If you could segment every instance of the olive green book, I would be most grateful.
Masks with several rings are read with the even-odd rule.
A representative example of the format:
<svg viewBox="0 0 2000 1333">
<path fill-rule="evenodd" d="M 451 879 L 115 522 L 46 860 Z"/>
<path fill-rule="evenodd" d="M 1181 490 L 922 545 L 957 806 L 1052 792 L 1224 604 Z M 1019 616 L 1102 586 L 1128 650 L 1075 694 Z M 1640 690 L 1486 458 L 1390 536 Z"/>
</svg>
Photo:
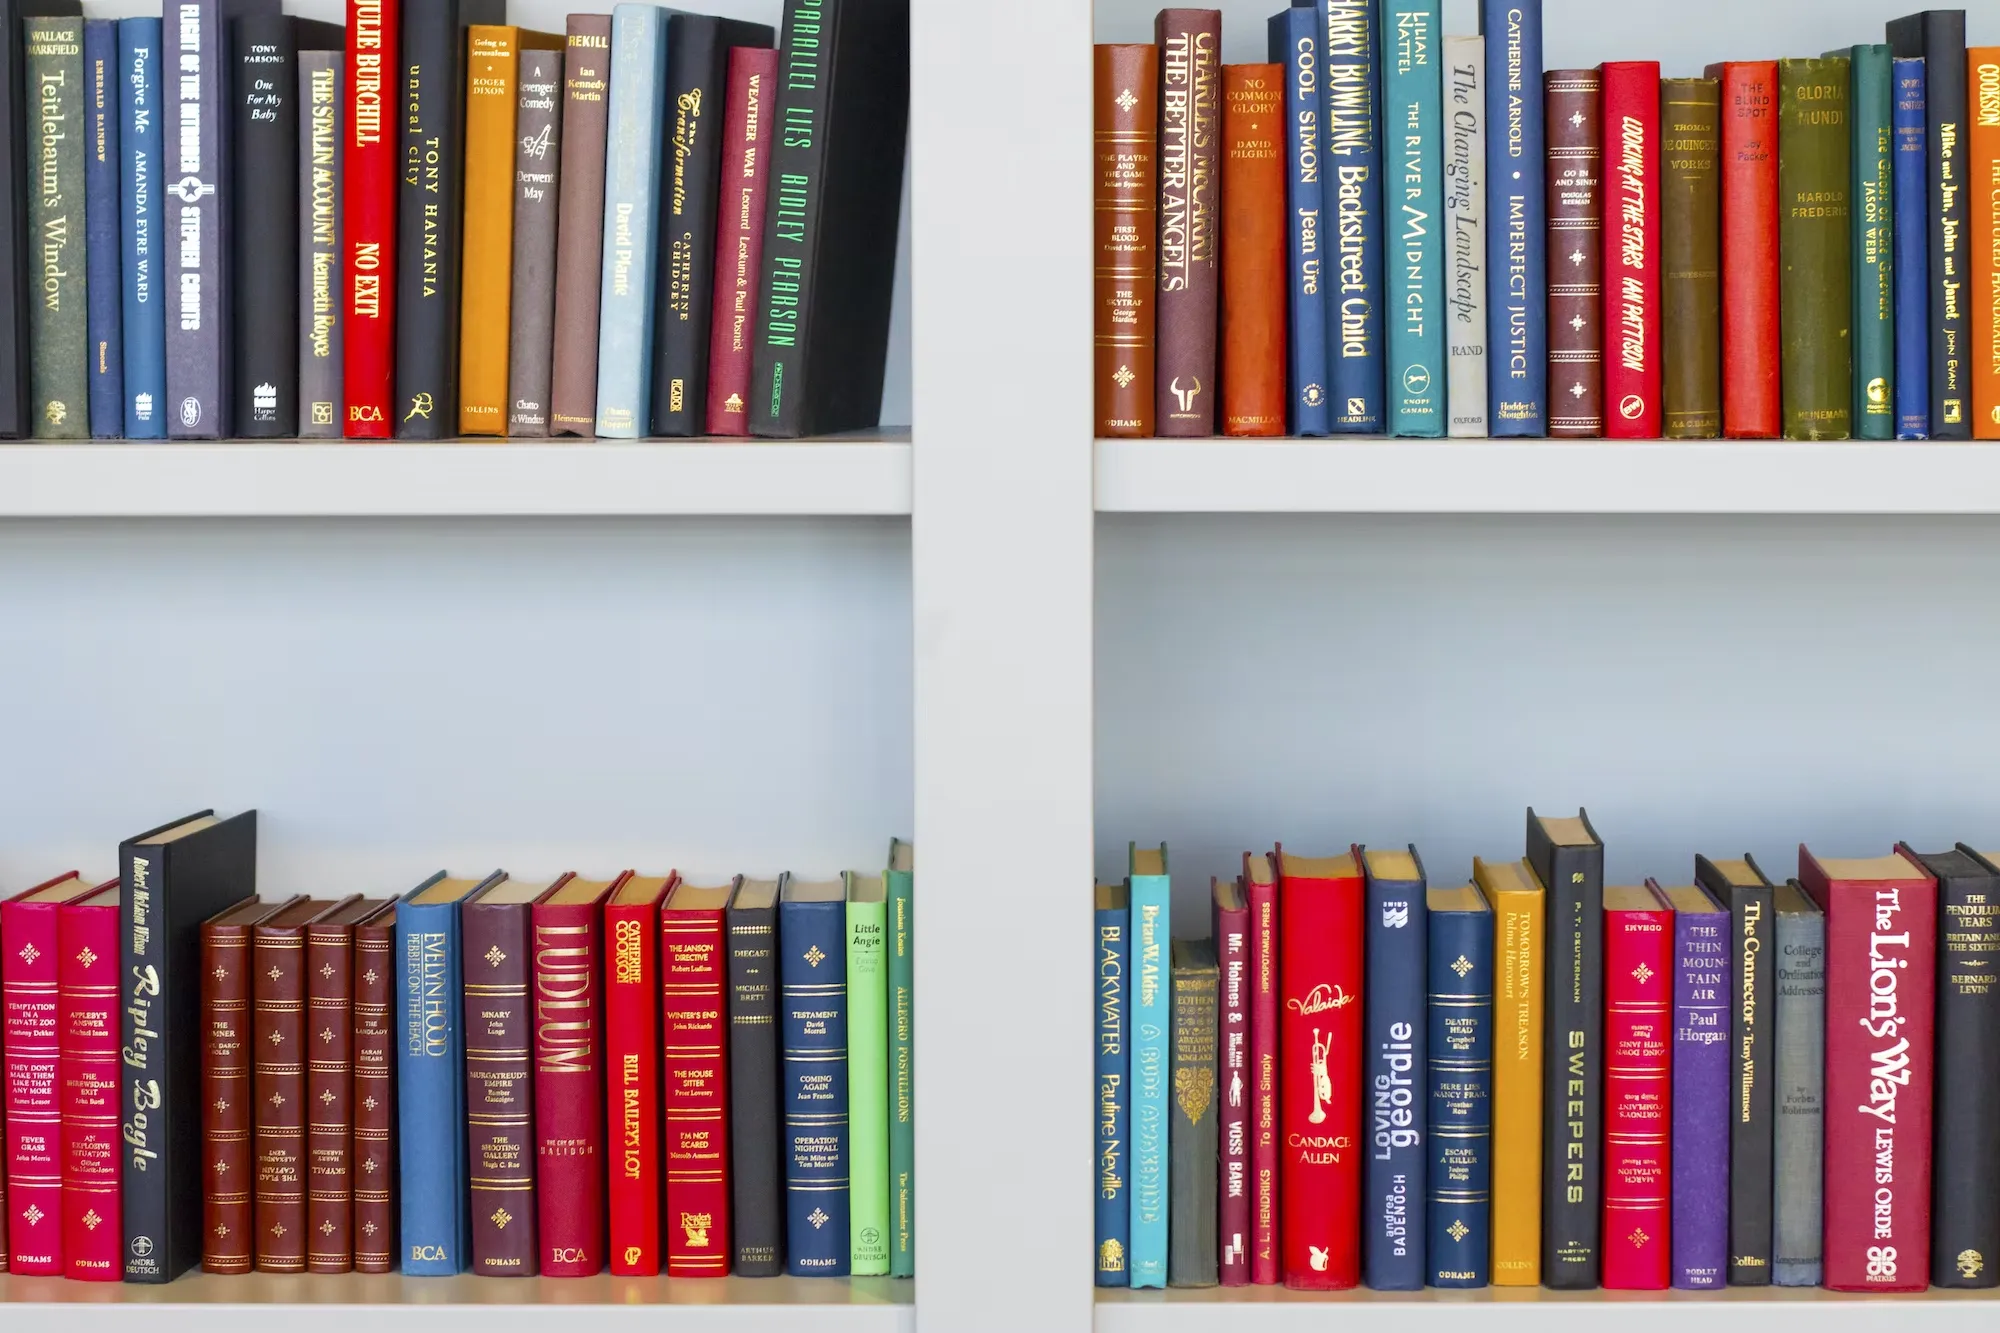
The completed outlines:
<svg viewBox="0 0 2000 1333">
<path fill-rule="evenodd" d="M 1849 58 L 1832 57 L 1779 61 L 1780 204 L 1782 388 L 1785 435 L 1795 440 L 1834 440 L 1851 438 L 1853 385 L 1852 159 Z"/>
<path fill-rule="evenodd" d="M 1893 63 L 1888 45 L 1856 45 L 1846 54 L 1851 62 L 1849 118 L 1851 122 L 1851 254 L 1853 289 L 1853 355 L 1852 432 L 1856 439 L 1885 441 L 1896 438 L 1894 399 L 1895 353 L 1893 210 L 1892 176 L 1894 92 Z"/>
<path fill-rule="evenodd" d="M 85 168 L 83 19 L 71 17 L 25 19 L 30 245 L 28 267 L 31 316 L 31 373 L 34 437 L 46 439 L 88 439 L 88 350 L 85 248 Z"/>
<path fill-rule="evenodd" d="M 894 840 L 890 852 L 887 873 L 887 925 L 890 1079 L 890 1276 L 914 1277 L 914 1260 L 913 973 L 912 941 L 913 847 L 909 842 Z"/>
<path fill-rule="evenodd" d="M 888 1275 L 890 1235 L 888 1024 L 886 924 L 886 876 L 848 871 L 846 885 L 848 1045 L 850 1257 L 853 1276 Z"/>
</svg>

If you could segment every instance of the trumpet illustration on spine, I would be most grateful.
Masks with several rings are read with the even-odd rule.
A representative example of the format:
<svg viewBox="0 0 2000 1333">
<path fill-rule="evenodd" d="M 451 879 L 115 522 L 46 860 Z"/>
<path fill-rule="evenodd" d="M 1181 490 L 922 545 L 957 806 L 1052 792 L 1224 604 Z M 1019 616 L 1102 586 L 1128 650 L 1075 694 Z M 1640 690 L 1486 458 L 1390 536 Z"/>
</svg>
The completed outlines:
<svg viewBox="0 0 2000 1333">
<path fill-rule="evenodd" d="M 1330 1030 L 1323 1039 L 1318 1028 L 1313 1029 L 1312 1053 L 1310 1063 L 1313 1085 L 1313 1108 L 1309 1116 L 1309 1122 L 1316 1125 L 1324 1122 L 1326 1118 L 1326 1107 L 1332 1101 L 1332 1091 L 1328 1063 L 1332 1035 Z"/>
</svg>

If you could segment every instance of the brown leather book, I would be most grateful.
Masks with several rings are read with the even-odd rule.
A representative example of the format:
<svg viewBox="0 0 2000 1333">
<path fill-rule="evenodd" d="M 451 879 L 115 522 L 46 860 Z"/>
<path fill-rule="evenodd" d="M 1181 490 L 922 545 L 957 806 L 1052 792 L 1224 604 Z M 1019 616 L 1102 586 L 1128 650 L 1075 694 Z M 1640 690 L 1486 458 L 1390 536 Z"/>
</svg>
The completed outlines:
<svg viewBox="0 0 2000 1333">
<path fill-rule="evenodd" d="M 307 927 L 305 934 L 306 992 L 306 1163 L 307 1167 L 306 1266 L 313 1273 L 345 1273 L 353 1268 L 351 1211 L 353 963 L 355 925 L 383 909 L 382 901 L 357 899 Z"/>
<path fill-rule="evenodd" d="M 395 993 L 395 906 L 392 901 L 355 926 L 353 970 L 353 1267 L 364 1274 L 393 1272 L 396 1261 L 395 1055 L 393 1000 Z"/>
<path fill-rule="evenodd" d="M 1155 301 L 1158 190 L 1157 173 L 1159 99 L 1157 47 L 1147 44 L 1114 44 L 1094 47 L 1095 185 L 1095 364 L 1096 432 L 1101 437 L 1144 437 L 1153 434 L 1155 398 Z"/>
<path fill-rule="evenodd" d="M 254 898 L 238 904 L 203 924 L 201 983 L 203 1047 L 202 1060 L 202 1119 L 204 1140 L 203 1271 L 224 1275 L 252 1272 L 253 1186 L 251 1062 L 247 1044 L 251 1000 L 250 931 L 258 923 L 302 899 L 268 903 Z"/>
<path fill-rule="evenodd" d="M 1595 437 L 1603 435 L 1602 180 L 1601 76 L 1596 69 L 1550 71 L 1545 75 L 1549 387 L 1551 437 Z"/>
<path fill-rule="evenodd" d="M 1289 269 L 1285 99 L 1285 66 L 1276 63 L 1224 66 L 1221 352 L 1223 434 L 1234 436 L 1282 436 L 1286 429 L 1286 330 Z"/>
<path fill-rule="evenodd" d="M 1663 388 L 1664 434 L 1669 439 L 1709 439 L 1722 435 L 1720 85 L 1714 78 L 1663 79 L 1661 86 Z"/>
<path fill-rule="evenodd" d="M 594 436 L 595 427 L 597 363 L 608 106 L 611 20 L 609 14 L 570 14 L 567 23 L 554 320 L 555 335 L 551 377 L 550 435 Z"/>
<path fill-rule="evenodd" d="M 1165 9 L 1155 18 L 1160 74 L 1156 402 L 1157 435 L 1172 437 L 1201 437 L 1215 434 L 1217 415 L 1217 343 L 1219 302 L 1221 90 L 1221 15 L 1214 9 Z"/>
</svg>

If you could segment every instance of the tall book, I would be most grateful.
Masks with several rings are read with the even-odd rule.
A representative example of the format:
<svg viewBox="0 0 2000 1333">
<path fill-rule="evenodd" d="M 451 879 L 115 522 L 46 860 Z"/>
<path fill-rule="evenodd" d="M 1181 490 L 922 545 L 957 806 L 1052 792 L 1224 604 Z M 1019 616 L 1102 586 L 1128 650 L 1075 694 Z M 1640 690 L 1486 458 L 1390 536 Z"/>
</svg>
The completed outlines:
<svg viewBox="0 0 2000 1333">
<path fill-rule="evenodd" d="M 1850 62 L 1846 57 L 1779 61 L 1780 111 L 1780 178 L 1782 258 L 1783 396 L 1786 437 L 1807 440 L 1846 439 L 1851 435 L 1852 362 L 1851 161 L 1849 96 Z"/>
<path fill-rule="evenodd" d="M 511 436 L 546 437 L 549 433 L 549 392 L 553 353 L 554 271 L 556 260 L 564 52 L 560 50 L 530 49 L 519 56 L 513 188 L 513 235 L 505 433 Z"/>
<path fill-rule="evenodd" d="M 88 301 L 87 317 L 90 433 L 95 438 L 117 438 L 122 434 L 123 408 L 121 241 L 121 177 L 118 21 L 109 19 L 87 20 L 84 31 L 85 247 Z"/>
<path fill-rule="evenodd" d="M 629 872 L 618 881 L 604 904 L 603 931 L 608 951 L 608 965 L 604 970 L 605 1080 L 611 1150 L 607 1164 L 608 1238 L 611 1272 L 621 1276 L 657 1276 L 661 1267 L 661 1144 L 659 906 L 673 878 L 640 877 Z"/>
<path fill-rule="evenodd" d="M 405 155 L 398 138 L 405 105 L 405 68 L 401 46 L 401 0 L 348 0 L 343 79 L 340 305 L 343 434 L 350 438 L 389 438 L 396 409 L 395 385 L 399 242 L 399 183 Z M 419 210 L 423 203 L 413 198 L 407 207 Z M 416 165 L 425 166 L 421 150 Z"/>
<path fill-rule="evenodd" d="M 1550 70 L 1545 77 L 1547 228 L 1549 253 L 1556 257 L 1548 282 L 1547 359 L 1551 399 L 1548 411 L 1548 434 L 1554 437 L 1591 438 L 1604 434 L 1603 169 L 1602 76 L 1597 69 Z"/>
<path fill-rule="evenodd" d="M 1525 859 L 1546 891 L 1546 971 L 1544 1006 L 1544 1105 L 1548 1111 L 1543 1124 L 1542 1284 L 1556 1290 L 1591 1289 L 1600 1283 L 1599 1229 L 1602 1176 L 1604 1040 L 1604 931 L 1603 846 L 1582 809 L 1574 818 L 1540 817 L 1528 809 Z"/>
<path fill-rule="evenodd" d="M 355 1087 L 354 1048 L 356 927 L 379 916 L 387 906 L 382 900 L 354 898 L 344 907 L 309 925 L 305 930 L 306 1040 L 306 1267 L 308 1272 L 332 1274 L 349 1272 L 354 1268 L 353 1163 Z"/>
<path fill-rule="evenodd" d="M 1800 882 L 1826 914 L 1824 1286 L 1837 1291 L 1922 1291 L 1930 1280 L 1933 1033 L 1937 881 L 1905 847 L 1889 857 L 1847 860 L 1818 858 L 1800 847 Z"/>
<path fill-rule="evenodd" d="M 1775 1079 L 1773 1140 L 1772 1281 L 1779 1286 L 1818 1286 L 1822 1275 L 1823 1235 L 1822 1226 L 1826 978 L 1826 917 L 1795 880 L 1778 887 L 1774 894 L 1776 956 L 1776 1011 L 1773 1038 Z"/>
<path fill-rule="evenodd" d="M 1486 95 L 1485 38 L 1477 36 L 1448 36 L 1444 39 L 1445 121 L 1444 176 L 1448 435 L 1458 438 L 1487 437 L 1488 369 L 1486 354 L 1488 290 L 1486 268 L 1488 216 L 1486 210 Z"/>
<path fill-rule="evenodd" d="M 1487 41 L 1487 154 L 1488 208 L 1493 220 L 1488 229 L 1488 310 L 1489 428 L 1495 437 L 1541 436 L 1548 430 L 1550 384 L 1545 323 L 1547 292 L 1545 231 L 1542 0 L 1480 0 L 1480 31 Z"/>
<path fill-rule="evenodd" d="M 887 870 L 887 930 L 889 1013 L 890 1139 L 889 1152 L 891 1199 L 890 1276 L 914 1277 L 914 953 L 913 906 L 914 850 L 912 844 L 895 838 L 890 847 Z"/>
<path fill-rule="evenodd" d="M 1732 62 L 1708 66 L 1706 74 L 1719 82 L 1721 93 L 1722 282 L 1724 294 L 1722 331 L 1724 428 L 1726 438 L 1773 438 L 1783 430 L 1780 325 L 1781 265 L 1780 261 L 1779 80 L 1775 62 Z"/>
<path fill-rule="evenodd" d="M 471 1195 L 469 1270 L 482 1276 L 535 1276 L 540 1260 L 536 1179 L 539 1162 L 532 1059 L 537 1023 L 529 993 L 537 972 L 531 911 L 556 885 L 502 879 L 466 897 L 458 908 L 461 945 L 458 951 L 461 1003 L 467 1180 Z M 421 892 L 410 899 L 410 915 L 417 916 L 435 899 Z M 404 963 L 406 988 L 417 968 L 406 955 Z M 406 1172 L 420 1160 L 405 1147 Z M 413 1242 L 422 1234 L 418 1226 L 405 1221 Z M 414 1096 L 406 1101 L 406 1117 L 413 1112 Z"/>
<path fill-rule="evenodd" d="M 1130 909 L 1124 885 L 1097 885 L 1094 892 L 1096 980 L 1095 1022 L 1096 1154 L 1094 1169 L 1095 1285 L 1107 1287 L 1129 1286 L 1128 1268 L 1130 1200 L 1128 1189 L 1130 1060 L 1129 1039 Z"/>
<path fill-rule="evenodd" d="M 1204 437 L 1217 433 L 1217 324 L 1222 217 L 1220 148 L 1222 143 L 1223 89 L 1220 10 L 1169 7 L 1158 12 L 1154 39 L 1159 52 L 1158 227 L 1156 317 L 1156 432 L 1163 437 Z"/>
<path fill-rule="evenodd" d="M 713 436 L 748 435 L 748 401 L 753 373 L 753 348 L 762 273 L 762 250 L 767 200 L 771 100 L 777 77 L 777 51 L 736 46 L 730 50 L 726 116 L 723 126 L 722 175 L 716 243 L 705 428 Z M 1148 215 L 1132 244 L 1152 254 L 1154 185 L 1150 177 L 1120 185 L 1143 202 Z M 1142 279 L 1134 278 L 1150 311 L 1153 277 L 1149 268 Z M 1151 406 L 1150 382 L 1142 401 Z M 1157 98 L 1149 94 L 1143 105 L 1153 106 Z M 1149 45 L 1129 49 L 1152 52 Z M 1149 318 L 1142 323 L 1150 337 Z"/>
<path fill-rule="evenodd" d="M 0 179 L 8 186 L 10 202 L 4 230 L 0 230 L 0 438 L 24 438 L 33 432 L 36 413 L 32 389 L 31 354 L 33 310 L 40 304 L 42 239 L 30 197 L 41 168 L 39 144 L 30 132 L 27 107 L 31 93 L 25 70 L 26 21 L 42 18 L 81 17 L 77 0 L 13 0 L 0 8 L 0 116 L 4 116 L 4 132 L 0 132 Z"/>
<path fill-rule="evenodd" d="M 1291 434 L 1316 438 L 1331 433 L 1327 380 L 1327 239 L 1320 175 L 1324 159 L 1321 129 L 1323 111 L 1319 87 L 1319 17 L 1314 7 L 1291 5 L 1269 18 L 1267 57 L 1283 69 L 1282 117 L 1287 251 L 1287 305 L 1288 429 Z M 1150 409 L 1151 393 L 1143 400 Z"/>
<path fill-rule="evenodd" d="M 1362 1279 L 1373 1290 L 1420 1291 L 1430 1278 L 1423 1211 L 1430 1199 L 1425 1179 L 1434 1154 L 1426 1147 L 1429 1026 L 1426 1019 L 1428 939 L 1426 881 L 1420 858 L 1413 845 L 1406 850 L 1369 850 L 1360 857 L 1365 878 L 1364 1013 L 1368 1036 L 1363 1076 L 1369 1102 L 1368 1149 L 1364 1164 Z"/>
<path fill-rule="evenodd" d="M 1852 321 L 1853 355 L 1852 431 L 1857 440 L 1889 440 L 1895 438 L 1895 328 L 1893 140 L 1894 100 L 1893 64 L 1888 46 L 1862 44 L 1845 53 L 1850 59 L 1851 222 L 1850 238 L 1853 291 Z"/>
<path fill-rule="evenodd" d="M 725 915 L 737 882 L 706 887 L 676 881 L 670 888 L 660 911 L 659 974 L 664 1082 L 665 1138 L 666 1268 L 671 1276 L 717 1276 L 729 1272 L 728 1239 L 731 1233 L 727 1080 L 727 1023 L 728 945 Z"/>
<path fill-rule="evenodd" d="M 1390 241 L 1384 294 L 1394 315 L 1387 321 L 1388 433 L 1399 436 L 1440 437 L 1446 433 L 1446 371 L 1442 228 L 1444 218 L 1441 0 L 1380 0 L 1385 228 Z"/>
<path fill-rule="evenodd" d="M 1221 237 L 1221 329 L 1220 366 L 1222 434 L 1233 436 L 1281 436 L 1286 431 L 1285 335 L 1287 282 L 1285 108 L 1286 67 L 1280 64 L 1224 65 L 1219 210 Z"/>
<path fill-rule="evenodd" d="M 1661 267 L 1660 258 L 1660 69 L 1657 61 L 1606 62 L 1602 67 L 1605 138 L 1605 181 L 1603 196 L 1606 236 L 1617 242 L 1607 247 L 1604 265 L 1604 290 L 1606 437 L 1650 440 L 1662 435 Z"/>
<path fill-rule="evenodd" d="M 1604 1060 L 1603 1285 L 1609 1290 L 1664 1290 L 1669 1285 L 1672 1103 L 1675 1089 L 1672 1076 L 1675 918 L 1664 897 L 1649 885 L 1605 888 L 1604 980 L 1605 1006 Z"/>
<path fill-rule="evenodd" d="M 1964 300 L 1970 278 L 1969 196 L 1978 192 L 1969 172 L 1967 127 L 1970 113 L 1965 9 L 1940 9 L 1892 20 L 1885 35 L 1893 58 L 1924 60 L 1928 161 L 1927 215 L 1930 364 L 1930 439 L 1962 440 L 1971 438 L 1968 301 Z"/>
<path fill-rule="evenodd" d="M 1252 1183 L 1251 1279 L 1254 1284 L 1269 1285 L 1280 1281 L 1277 1225 L 1280 1152 L 1278 1142 L 1278 1045 L 1280 1033 L 1276 875 L 1269 855 L 1243 854 L 1243 875 L 1250 918 L 1251 1023 L 1251 1088 L 1252 1106 L 1250 1163 Z"/>
<path fill-rule="evenodd" d="M 1218 1176 L 1216 1094 L 1217 1018 L 1217 964 L 1213 944 L 1207 940 L 1177 940 L 1172 943 L 1173 1040 L 1172 1044 L 1173 1094 L 1170 1112 L 1170 1203 L 1168 1286 L 1206 1288 L 1217 1284 L 1218 1254 L 1216 1237 Z"/>
<path fill-rule="evenodd" d="M 598 332 L 595 433 L 603 437 L 638 438 L 648 429 L 655 316 L 653 294 L 666 81 L 667 11 L 651 4 L 624 3 L 614 9 L 607 121 L 607 162 L 604 194 L 601 293 Z"/>
<path fill-rule="evenodd" d="M 1313 0 L 1322 21 L 1320 63 L 1322 109 L 1321 224 L 1329 241 L 1329 263 L 1322 276 L 1327 293 L 1328 393 L 1334 434 L 1376 434 L 1386 428 L 1384 203 L 1377 0 Z"/>
<path fill-rule="evenodd" d="M 62 1249 L 65 1276 L 80 1281 L 114 1282 L 122 1279 L 119 1110 L 118 925 L 119 884 L 114 880 L 96 886 L 88 895 L 57 904 L 59 1088 L 62 1092 Z"/>
<path fill-rule="evenodd" d="M 341 93 L 344 52 L 301 50 L 298 65 L 299 137 L 299 173 L 298 190 L 299 246 L 296 433 L 302 438 L 337 439 L 341 436 L 343 412 L 342 364 L 343 334 L 341 278 L 342 146 L 343 99 Z"/>
<path fill-rule="evenodd" d="M 256 813 L 250 810 L 223 820 L 202 811 L 128 839 L 120 845 L 121 1105 L 124 1281 L 154 1284 L 168 1283 L 199 1261 L 202 1251 L 202 1121 L 189 1097 L 199 1086 L 201 1063 L 201 923 L 256 893 Z"/>
<path fill-rule="evenodd" d="M 25 21 L 27 104 L 36 108 L 28 143 L 35 163 L 30 211 L 35 260 L 29 265 L 37 296 L 32 305 L 33 433 L 37 439 L 81 439 L 89 437 L 89 341 L 87 317 L 86 102 L 83 19 L 73 18 L 33 18 Z"/>
<path fill-rule="evenodd" d="M 1426 1088 L 1429 1171 L 1427 1193 L 1428 1284 L 1441 1288 L 1474 1288 L 1488 1285 L 1490 1256 L 1491 1086 L 1493 1044 L 1494 916 L 1479 888 L 1471 885 L 1428 891 L 1429 1031 Z"/>
<path fill-rule="evenodd" d="M 1495 1286 L 1536 1286 L 1540 1272 L 1543 1056 L 1543 970 L 1545 954 L 1546 894 L 1527 862 L 1490 863 L 1474 858 L 1474 877 L 1494 912 L 1495 970 L 1493 997 L 1494 1044 L 1491 1125 L 1492 1172 L 1490 1213 L 1492 1225 L 1491 1280 Z"/>
<path fill-rule="evenodd" d="M 605 1267 L 606 1131 L 602 925 L 604 907 L 616 881 L 585 880 L 570 875 L 530 908 L 532 928 L 532 1013 L 534 1068 L 535 1203 L 540 1243 L 539 1272 L 550 1277 L 596 1276 Z M 720 995 L 715 996 L 714 1023 L 720 1040 Z M 718 1077 L 714 1094 L 719 1106 L 722 1088 Z"/>
<path fill-rule="evenodd" d="M 1973 433 L 1978 440 L 2000 440 L 2000 253 L 1995 253 L 2000 244 L 2000 47 L 1988 46 L 1969 51 L 1969 79 L 1974 100 L 1970 109 L 1967 161 L 1970 201 L 1968 208 L 1971 253 L 1968 324 L 1970 346 L 1968 357 Z"/>
<path fill-rule="evenodd" d="M 1128 848 L 1127 890 L 1132 930 L 1132 963 L 1137 983 L 1131 1007 L 1130 1118 L 1131 1128 L 1129 1286 L 1163 1288 L 1167 1281 L 1169 1184 L 1170 1035 L 1172 1030 L 1171 947 L 1171 893 L 1166 846 L 1141 850 L 1135 843 Z"/>
<path fill-rule="evenodd" d="M 201 1028 L 203 1041 L 200 1087 L 204 1155 L 201 1266 L 204 1272 L 228 1275 L 253 1272 L 255 1161 L 252 1140 L 253 1130 L 252 933 L 256 925 L 304 899 L 296 897 L 284 902 L 243 901 L 202 923 L 200 969 Z"/>
<path fill-rule="evenodd" d="M 778 1024 L 779 996 L 778 906 L 787 877 L 776 880 L 741 880 L 725 914 L 729 954 L 729 1084 L 734 1274 L 745 1277 L 777 1276 L 786 1270 L 784 1187 L 786 1150 L 779 1122 L 782 1077 Z"/>
<path fill-rule="evenodd" d="M 1750 858 L 1714 861 L 1697 856 L 1696 880 L 1730 911 L 1729 1053 L 1728 1235 L 1728 1285 L 1770 1286 L 1772 1275 L 1774 1029 L 1777 993 L 1772 980 L 1778 960 L 1773 886 Z"/>
<path fill-rule="evenodd" d="M 1283 1005 L 1280 1070 L 1281 1212 L 1280 1235 L 1286 1286 L 1301 1289 L 1353 1288 L 1360 1278 L 1361 1169 L 1349 1147 L 1362 1139 L 1364 873 L 1352 852 L 1322 859 L 1286 855 L 1280 846 L 1274 854 L 1279 878 L 1280 982 Z"/>
<path fill-rule="evenodd" d="M 769 170 L 772 184 L 763 249 L 764 273 L 750 400 L 752 434 L 790 438 L 872 426 L 878 423 L 886 354 L 908 114 L 909 14 L 908 0 L 786 0 L 778 65 L 785 73 L 772 108 L 779 124 L 814 123 L 814 134 L 780 133 L 773 143 Z"/>
<path fill-rule="evenodd" d="M 1897 439 L 1926 440 L 1930 424 L 1929 183 L 1925 64 L 1921 58 L 1893 58 L 1894 89 L 1893 217 L 1896 356 L 1895 388 Z"/>
<path fill-rule="evenodd" d="M 785 1123 L 786 1250 L 790 1274 L 797 1276 L 846 1276 L 850 1270 L 849 1105 L 845 884 L 841 881 L 809 882 L 787 880 L 779 906 L 780 1023 L 784 1055 L 781 1099 Z"/>
<path fill-rule="evenodd" d="M 887 1275 L 889 1259 L 889 1208 L 888 1015 L 886 933 L 887 888 L 885 875 L 849 872 L 844 875 L 847 890 L 846 919 L 850 1165 L 849 1198 L 851 1213 L 850 1272 L 854 1275 Z"/>
<path fill-rule="evenodd" d="M 397 1114 L 395 1069 L 399 1044 L 394 1023 L 397 904 L 390 903 L 356 924 L 354 931 L 353 1220 L 355 1271 L 378 1274 L 393 1271 L 398 1251 L 398 1218 L 396 1138 Z"/>
<path fill-rule="evenodd" d="M 1721 182 L 1720 159 L 1721 109 L 1719 80 L 1711 78 L 1662 80 L 1661 118 L 1662 418 L 1666 438 L 1719 438 L 1723 423 L 1722 362 Z"/>
<path fill-rule="evenodd" d="M 1673 1043 L 1671 1058 L 1671 1284 L 1675 1289 L 1708 1290 L 1726 1285 L 1729 1244 L 1730 1040 L 1731 913 L 1698 885 L 1664 888 L 1648 881 L 1674 910 Z"/>
<path fill-rule="evenodd" d="M 550 394 L 550 435 L 589 435 L 594 434 L 607 131 L 612 17 L 602 14 L 570 14 L 566 26 L 557 257 L 555 271 L 554 337 Z"/>
<path fill-rule="evenodd" d="M 133 17 L 119 20 L 119 62 L 121 93 L 120 157 L 123 308 L 121 318 L 124 376 L 123 435 L 129 439 L 165 438 L 165 250 L 160 193 L 160 136 L 161 20 L 156 17 Z M 4 413 L 6 362 L 0 356 L 0 413 Z M 4 264 L 0 264 L 0 284 L 6 281 Z"/>
<path fill-rule="evenodd" d="M 1250 912 L 1242 881 L 1217 879 L 1211 885 L 1211 912 L 1218 971 L 1216 1085 L 1218 1164 L 1217 1238 L 1219 1247 L 1219 1282 L 1226 1287 L 1250 1284 L 1249 1242 L 1250 1232 L 1249 1143 L 1250 1131 Z"/>
</svg>

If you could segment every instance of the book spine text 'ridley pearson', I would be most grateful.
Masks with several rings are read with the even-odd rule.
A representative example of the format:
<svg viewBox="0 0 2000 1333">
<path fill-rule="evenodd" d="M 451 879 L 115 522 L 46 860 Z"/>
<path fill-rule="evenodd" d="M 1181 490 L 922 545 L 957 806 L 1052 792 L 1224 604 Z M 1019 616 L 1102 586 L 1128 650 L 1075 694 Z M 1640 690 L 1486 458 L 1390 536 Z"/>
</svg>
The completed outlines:
<svg viewBox="0 0 2000 1333">
<path fill-rule="evenodd" d="M 1156 430 L 1163 437 L 1203 437 L 1215 434 L 1217 421 L 1217 323 L 1222 219 L 1220 149 L 1222 134 L 1221 12 L 1201 9 L 1164 9 L 1156 20 L 1161 106 L 1159 122 L 1159 230 L 1157 303 Z"/>
<path fill-rule="evenodd" d="M 1487 343 L 1491 433 L 1497 437 L 1532 437 L 1546 434 L 1549 409 L 1546 325 L 1543 62 L 1542 0 L 1480 0 L 1480 29 L 1487 42 L 1487 130 L 1489 333 Z"/>
</svg>

